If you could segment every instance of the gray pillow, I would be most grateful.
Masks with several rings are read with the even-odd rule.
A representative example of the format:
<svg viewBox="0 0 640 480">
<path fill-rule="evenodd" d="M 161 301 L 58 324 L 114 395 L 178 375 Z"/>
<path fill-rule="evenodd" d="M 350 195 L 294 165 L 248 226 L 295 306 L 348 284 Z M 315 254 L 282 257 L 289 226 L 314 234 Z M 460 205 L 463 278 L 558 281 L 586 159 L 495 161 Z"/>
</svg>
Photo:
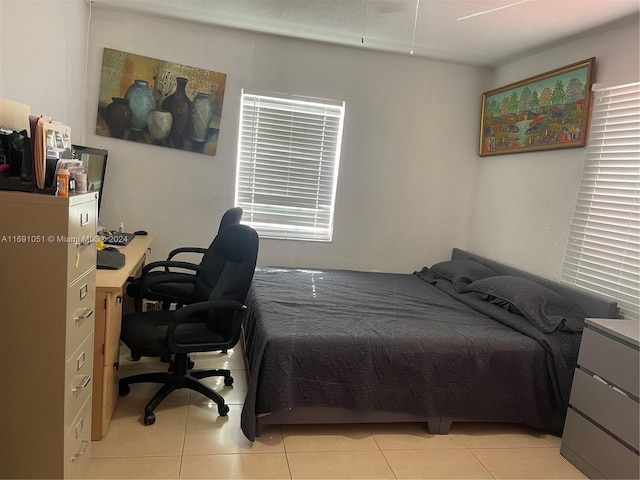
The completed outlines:
<svg viewBox="0 0 640 480">
<path fill-rule="evenodd" d="M 522 315 L 544 333 L 550 333 L 557 329 L 562 331 L 577 332 L 582 331 L 586 315 L 579 306 L 569 299 L 535 282 L 524 278 L 513 276 L 494 276 L 473 282 L 468 287 L 469 291 L 477 292 L 483 295 L 486 300 L 499 305 L 514 313 Z"/>
<path fill-rule="evenodd" d="M 450 260 L 435 264 L 429 269 L 439 276 L 452 282 L 455 289 L 460 293 L 464 293 L 468 291 L 468 286 L 473 282 L 487 277 L 499 275 L 496 272 L 480 263 L 472 260 Z"/>
</svg>

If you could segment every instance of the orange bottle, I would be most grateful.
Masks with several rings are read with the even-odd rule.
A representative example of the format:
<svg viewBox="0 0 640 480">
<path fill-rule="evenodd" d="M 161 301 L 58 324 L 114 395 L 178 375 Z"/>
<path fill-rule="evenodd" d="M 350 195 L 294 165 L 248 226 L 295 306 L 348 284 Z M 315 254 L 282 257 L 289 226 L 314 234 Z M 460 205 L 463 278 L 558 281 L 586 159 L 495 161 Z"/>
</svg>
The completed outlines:
<svg viewBox="0 0 640 480">
<path fill-rule="evenodd" d="M 69 189 L 69 177 L 70 177 L 68 169 L 60 169 L 57 173 L 57 193 L 56 191 L 57 196 L 68 197 Z"/>
</svg>

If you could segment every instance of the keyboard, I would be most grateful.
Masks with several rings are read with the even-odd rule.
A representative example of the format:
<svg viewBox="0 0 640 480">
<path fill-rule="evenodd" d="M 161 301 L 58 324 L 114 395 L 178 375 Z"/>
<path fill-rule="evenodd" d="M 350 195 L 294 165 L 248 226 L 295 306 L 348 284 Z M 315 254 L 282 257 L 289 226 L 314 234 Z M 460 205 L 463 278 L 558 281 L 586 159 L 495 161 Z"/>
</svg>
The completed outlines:
<svg viewBox="0 0 640 480">
<path fill-rule="evenodd" d="M 96 265 L 98 269 L 108 269 L 115 270 L 123 267 L 125 263 L 126 258 L 124 254 L 118 251 L 110 250 L 98 250 L 97 253 L 97 265 Z"/>
<path fill-rule="evenodd" d="M 135 237 L 135 233 L 113 233 L 104 237 L 103 243 L 112 245 L 125 246 Z"/>
</svg>

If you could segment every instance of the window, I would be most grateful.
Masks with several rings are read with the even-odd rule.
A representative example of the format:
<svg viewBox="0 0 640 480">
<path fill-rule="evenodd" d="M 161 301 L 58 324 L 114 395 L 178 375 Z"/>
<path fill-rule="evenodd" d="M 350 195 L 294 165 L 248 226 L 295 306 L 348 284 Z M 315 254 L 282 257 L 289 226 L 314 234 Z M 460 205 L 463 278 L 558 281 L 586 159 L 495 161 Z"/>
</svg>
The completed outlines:
<svg viewBox="0 0 640 480">
<path fill-rule="evenodd" d="M 314 100 L 303 100 L 284 97 L 249 94 L 242 91 L 236 189 L 236 205 L 244 209 L 243 222 L 255 228 L 262 237 L 272 238 L 325 241 L 331 241 L 344 112 L 344 103 Z"/>
<path fill-rule="evenodd" d="M 564 281 L 582 288 L 617 299 L 623 317 L 637 320 L 640 316 L 640 101 L 640 82 L 616 87 L 601 87 L 594 85 L 594 104 L 584 169 L 568 243 L 562 277 Z"/>
</svg>

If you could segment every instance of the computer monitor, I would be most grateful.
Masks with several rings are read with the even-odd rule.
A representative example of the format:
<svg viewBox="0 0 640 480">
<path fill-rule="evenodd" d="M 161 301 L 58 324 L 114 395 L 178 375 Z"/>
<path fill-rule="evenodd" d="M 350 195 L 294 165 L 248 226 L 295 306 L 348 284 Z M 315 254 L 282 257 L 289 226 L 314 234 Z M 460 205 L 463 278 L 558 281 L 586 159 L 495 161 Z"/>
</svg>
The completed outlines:
<svg viewBox="0 0 640 480">
<path fill-rule="evenodd" d="M 72 145 L 73 158 L 81 161 L 87 176 L 87 191 L 99 191 L 98 204 L 98 213 L 100 212 L 100 208 L 103 197 L 104 180 L 108 156 L 108 150 L 97 148 L 78 145 Z"/>
</svg>

